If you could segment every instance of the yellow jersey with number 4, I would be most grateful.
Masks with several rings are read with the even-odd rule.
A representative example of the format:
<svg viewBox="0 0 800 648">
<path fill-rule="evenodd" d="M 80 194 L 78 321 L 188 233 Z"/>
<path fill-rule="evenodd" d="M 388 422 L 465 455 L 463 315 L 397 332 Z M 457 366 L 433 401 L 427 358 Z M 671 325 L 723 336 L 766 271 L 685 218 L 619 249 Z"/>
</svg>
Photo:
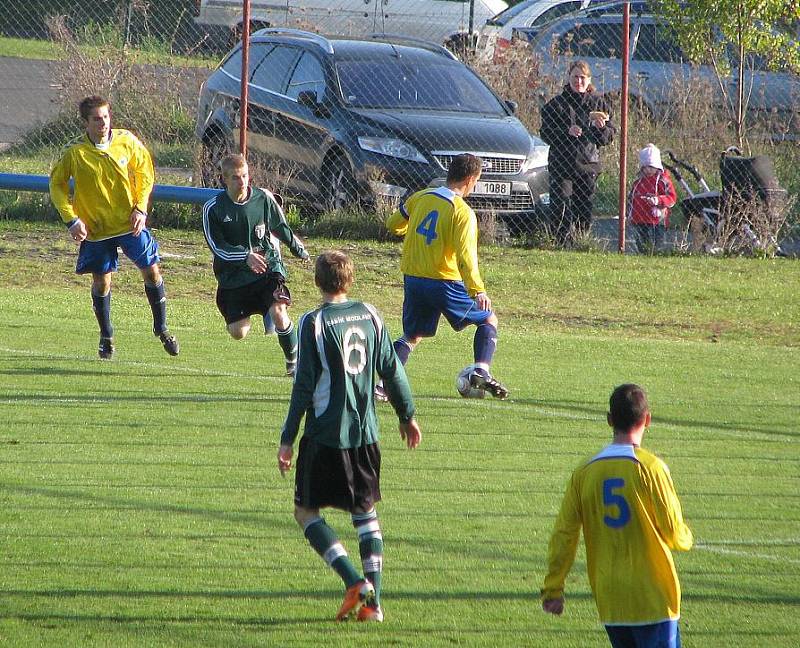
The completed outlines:
<svg viewBox="0 0 800 648">
<path fill-rule="evenodd" d="M 461 196 L 446 187 L 432 188 L 413 193 L 387 220 L 386 227 L 394 233 L 405 237 L 400 268 L 405 275 L 444 280 L 463 281 L 470 297 L 486 291 L 478 269 L 477 244 L 478 231 L 476 215 Z"/>
<path fill-rule="evenodd" d="M 680 588 L 671 550 L 689 550 L 693 542 L 692 533 L 683 520 L 681 507 L 667 466 L 661 459 L 641 448 L 630 445 L 611 444 L 577 468 L 571 475 L 549 545 L 548 571 L 542 592 L 543 600 L 562 598 L 566 576 L 574 560 L 581 526 L 584 534 L 588 576 L 601 621 L 608 625 L 640 625 L 678 619 L 680 615 Z"/>
</svg>

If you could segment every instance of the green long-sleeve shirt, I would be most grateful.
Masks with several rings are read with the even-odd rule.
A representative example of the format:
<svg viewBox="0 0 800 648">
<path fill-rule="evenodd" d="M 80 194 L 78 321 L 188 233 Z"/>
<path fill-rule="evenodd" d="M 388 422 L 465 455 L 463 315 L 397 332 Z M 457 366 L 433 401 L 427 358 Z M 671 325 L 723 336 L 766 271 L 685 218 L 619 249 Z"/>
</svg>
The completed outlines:
<svg viewBox="0 0 800 648">
<path fill-rule="evenodd" d="M 247 257 L 251 251 L 264 253 L 269 272 L 275 272 L 285 276 L 286 272 L 281 256 L 278 241 L 285 243 L 293 255 L 300 258 L 307 258 L 307 253 L 299 239 L 293 234 L 279 205 L 268 191 L 252 187 L 247 200 L 241 203 L 234 202 L 225 191 L 208 201 L 203 207 L 203 227 L 206 241 L 214 256 L 213 269 L 220 286 L 225 289 L 237 288 L 256 281 L 260 278 L 247 264 Z"/>
<path fill-rule="evenodd" d="M 381 377 L 390 400 L 400 420 L 407 421 L 413 417 L 414 406 L 405 371 L 395 353 L 381 317 L 373 306 L 357 301 L 327 302 L 302 316 L 299 322 L 298 364 L 288 413 L 281 435 L 281 444 L 292 445 L 296 439 L 301 421 L 305 414 L 304 435 L 323 445 L 344 449 L 375 443 L 378 439 L 378 426 L 373 397 L 377 373 Z"/>
</svg>

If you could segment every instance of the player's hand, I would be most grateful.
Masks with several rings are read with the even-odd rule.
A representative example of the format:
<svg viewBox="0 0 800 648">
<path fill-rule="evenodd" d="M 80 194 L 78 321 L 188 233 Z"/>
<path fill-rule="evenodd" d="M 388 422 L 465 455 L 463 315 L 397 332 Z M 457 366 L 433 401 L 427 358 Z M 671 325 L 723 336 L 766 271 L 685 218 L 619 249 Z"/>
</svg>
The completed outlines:
<svg viewBox="0 0 800 648">
<path fill-rule="evenodd" d="M 405 423 L 399 423 L 399 430 L 401 438 L 405 441 L 408 448 L 410 449 L 414 449 L 419 446 L 422 436 L 421 431 L 415 419 L 412 418 L 411 420 Z"/>
<path fill-rule="evenodd" d="M 477 293 L 474 298 L 474 302 L 475 301 L 479 309 L 487 311 L 492 311 L 491 301 L 486 293 Z"/>
<path fill-rule="evenodd" d="M 80 242 L 86 239 L 88 234 L 86 227 L 82 220 L 78 219 L 69 227 L 69 232 L 72 239 L 77 242 Z"/>
<path fill-rule="evenodd" d="M 558 616 L 562 614 L 564 609 L 564 599 L 562 596 L 561 598 L 545 600 L 542 603 L 542 609 L 546 612 Z"/>
<path fill-rule="evenodd" d="M 583 133 L 582 128 L 579 126 L 575 125 L 571 125 L 568 130 L 568 134 L 573 137 L 580 137 Z"/>
<path fill-rule="evenodd" d="M 130 215 L 130 222 L 132 229 L 133 236 L 138 236 L 144 230 L 146 223 L 146 214 L 137 208 L 134 208 Z"/>
<path fill-rule="evenodd" d="M 310 262 L 310 255 L 304 247 L 301 252 L 299 257 L 300 261 L 304 264 L 309 264 Z"/>
<path fill-rule="evenodd" d="M 652 205 L 654 206 L 658 206 L 659 202 L 659 198 L 655 195 L 650 195 L 652 196 L 646 196 L 647 201 Z"/>
<path fill-rule="evenodd" d="M 277 454 L 278 468 L 282 476 L 285 477 L 286 473 L 290 470 L 292 465 L 293 449 L 291 445 L 281 444 Z"/>
<path fill-rule="evenodd" d="M 264 255 L 251 251 L 247 255 L 246 263 L 255 274 L 262 274 L 266 272 L 267 266 Z"/>
</svg>

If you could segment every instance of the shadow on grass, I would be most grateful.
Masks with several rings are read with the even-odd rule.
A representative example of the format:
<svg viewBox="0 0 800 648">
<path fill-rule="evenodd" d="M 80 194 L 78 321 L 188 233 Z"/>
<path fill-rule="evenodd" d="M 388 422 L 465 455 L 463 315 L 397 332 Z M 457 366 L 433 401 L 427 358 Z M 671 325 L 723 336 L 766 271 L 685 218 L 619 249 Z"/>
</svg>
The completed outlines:
<svg viewBox="0 0 800 648">
<path fill-rule="evenodd" d="M 32 496 L 43 496 L 60 500 L 86 502 L 107 506 L 134 510 L 194 516 L 234 523 L 247 522 L 263 526 L 266 522 L 264 514 L 255 513 L 237 513 L 230 511 L 221 511 L 162 503 L 157 503 L 121 498 L 92 495 L 83 492 L 0 483 L 0 490 L 10 493 L 14 493 Z M 287 511 L 286 520 L 279 523 L 282 527 L 296 529 L 296 524 L 291 519 L 291 514 Z M 269 525 L 275 526 L 272 520 Z"/>
<path fill-rule="evenodd" d="M 725 431 L 750 432 L 781 437 L 795 438 L 800 436 L 800 430 L 778 430 L 769 427 L 741 426 L 734 423 L 727 424 L 717 421 L 685 420 L 660 416 L 654 412 L 653 419 L 653 427 L 660 423 L 695 432 L 698 428 L 713 431 Z M 566 401 L 548 401 L 533 399 L 513 399 L 513 403 L 583 414 L 587 420 L 597 419 L 598 425 L 606 426 L 606 412 L 598 410 L 597 405 Z M 773 406 L 797 410 L 798 408 L 785 404 Z M 753 403 L 752 408 L 758 408 L 763 407 L 763 403 Z M 738 406 L 748 406 L 748 403 L 738 402 Z"/>
</svg>

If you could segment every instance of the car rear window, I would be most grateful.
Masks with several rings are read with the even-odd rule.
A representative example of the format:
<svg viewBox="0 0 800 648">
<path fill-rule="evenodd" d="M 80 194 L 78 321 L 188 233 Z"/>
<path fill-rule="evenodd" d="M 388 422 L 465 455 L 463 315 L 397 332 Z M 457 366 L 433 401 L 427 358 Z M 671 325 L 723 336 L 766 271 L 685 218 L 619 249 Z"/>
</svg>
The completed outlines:
<svg viewBox="0 0 800 648">
<path fill-rule="evenodd" d="M 388 58 L 340 60 L 336 65 L 343 96 L 346 102 L 355 107 L 389 109 L 419 109 L 464 112 L 473 112 L 505 115 L 506 111 L 497 98 L 473 72 L 461 64 L 448 59 L 427 58 L 423 60 Z"/>
</svg>

